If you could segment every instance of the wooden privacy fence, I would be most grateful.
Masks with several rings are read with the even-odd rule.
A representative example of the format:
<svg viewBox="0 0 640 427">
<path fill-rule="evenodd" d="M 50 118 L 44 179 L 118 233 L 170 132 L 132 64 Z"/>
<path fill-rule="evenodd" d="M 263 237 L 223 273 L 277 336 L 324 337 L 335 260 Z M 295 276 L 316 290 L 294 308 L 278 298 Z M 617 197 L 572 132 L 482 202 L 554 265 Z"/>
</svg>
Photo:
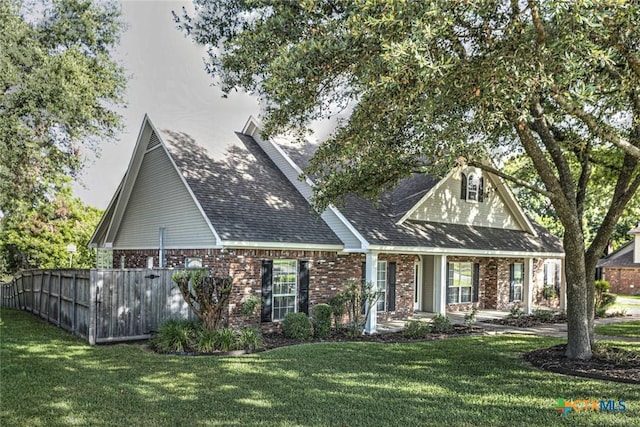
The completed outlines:
<svg viewBox="0 0 640 427">
<path fill-rule="evenodd" d="M 0 289 L 0 295 L 3 306 L 18 308 L 29 311 L 62 328 L 87 340 L 90 344 L 143 339 L 149 338 L 152 332 L 156 331 L 161 322 L 170 318 L 183 318 L 193 319 L 194 315 L 184 300 L 179 290 L 170 277 L 179 270 L 171 269 L 93 269 L 91 270 L 37 270 L 25 271 L 8 284 L 3 284 Z"/>
</svg>

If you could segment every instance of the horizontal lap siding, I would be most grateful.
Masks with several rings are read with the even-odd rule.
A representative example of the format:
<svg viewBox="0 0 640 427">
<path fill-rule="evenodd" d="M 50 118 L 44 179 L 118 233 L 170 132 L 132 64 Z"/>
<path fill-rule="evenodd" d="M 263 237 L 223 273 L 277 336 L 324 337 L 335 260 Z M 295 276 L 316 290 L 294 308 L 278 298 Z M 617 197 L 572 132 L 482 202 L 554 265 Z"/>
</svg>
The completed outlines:
<svg viewBox="0 0 640 427">
<path fill-rule="evenodd" d="M 165 227 L 165 247 L 207 247 L 215 244 L 215 237 L 182 181 L 163 147 L 159 147 L 146 153 L 114 244 L 115 247 L 129 248 L 159 247 L 159 227 Z"/>
<path fill-rule="evenodd" d="M 411 214 L 410 218 L 414 220 L 438 222 L 508 229 L 521 230 L 512 214 L 502 198 L 494 189 L 495 188 L 489 179 L 484 180 L 484 191 L 489 193 L 483 202 L 469 202 L 460 198 L 460 191 L 461 181 L 452 176 L 437 189 L 433 195 L 429 198 Z"/>
</svg>

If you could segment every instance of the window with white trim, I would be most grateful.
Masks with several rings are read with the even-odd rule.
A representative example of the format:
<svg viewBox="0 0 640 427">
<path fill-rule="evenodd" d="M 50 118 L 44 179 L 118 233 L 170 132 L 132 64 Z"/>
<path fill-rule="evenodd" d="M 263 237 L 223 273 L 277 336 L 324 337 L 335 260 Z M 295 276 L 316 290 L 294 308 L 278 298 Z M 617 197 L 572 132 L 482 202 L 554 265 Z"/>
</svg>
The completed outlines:
<svg viewBox="0 0 640 427">
<path fill-rule="evenodd" d="M 447 284 L 448 288 L 447 297 L 447 304 L 454 304 L 471 302 L 472 298 L 473 272 L 473 264 L 470 262 L 449 262 L 448 267 Z"/>
<path fill-rule="evenodd" d="M 523 293 L 524 271 L 524 263 L 515 263 L 511 265 L 511 275 L 510 279 L 511 283 L 511 296 L 510 301 L 521 301 Z"/>
<path fill-rule="evenodd" d="M 478 201 L 479 181 L 479 177 L 475 174 L 471 174 L 468 176 L 467 187 L 467 200 Z"/>
<path fill-rule="evenodd" d="M 377 261 L 377 278 L 376 282 L 377 290 L 381 293 L 377 301 L 377 311 L 386 311 L 386 297 L 387 275 L 387 261 Z"/>
<path fill-rule="evenodd" d="M 272 284 L 273 288 L 272 299 L 272 312 L 273 320 L 283 320 L 287 314 L 296 312 L 297 302 L 297 260 L 273 260 Z"/>
</svg>

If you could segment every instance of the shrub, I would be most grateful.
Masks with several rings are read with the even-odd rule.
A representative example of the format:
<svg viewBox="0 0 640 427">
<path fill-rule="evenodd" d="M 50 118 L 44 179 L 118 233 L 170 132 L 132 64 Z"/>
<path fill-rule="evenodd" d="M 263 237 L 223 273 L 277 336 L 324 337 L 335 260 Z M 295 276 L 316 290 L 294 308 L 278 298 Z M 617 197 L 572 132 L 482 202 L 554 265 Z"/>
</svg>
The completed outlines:
<svg viewBox="0 0 640 427">
<path fill-rule="evenodd" d="M 330 335 L 332 309 L 330 305 L 326 304 L 316 304 L 312 309 L 313 328 L 315 337 L 320 338 L 325 338 Z"/>
<path fill-rule="evenodd" d="M 285 337 L 299 340 L 309 340 L 313 335 L 312 326 L 309 319 L 305 313 L 288 313 L 285 317 L 282 327 L 283 329 L 283 333 Z"/>
<path fill-rule="evenodd" d="M 471 310 L 467 313 L 465 314 L 464 319 L 464 325 L 469 326 L 476 321 L 478 309 L 476 306 L 472 306 Z"/>
<path fill-rule="evenodd" d="M 596 280 L 594 284 L 595 284 L 595 297 L 594 306 L 596 315 L 601 317 L 606 315 L 607 309 L 615 303 L 616 299 L 616 295 L 608 292 L 610 289 L 610 285 L 607 281 L 603 280 Z"/>
<path fill-rule="evenodd" d="M 182 319 L 170 319 L 161 324 L 156 337 L 152 339 L 151 344 L 157 351 L 164 352 L 182 352 L 191 350 L 195 339 L 196 331 L 199 328 L 196 322 Z"/>
<path fill-rule="evenodd" d="M 603 292 L 599 297 L 599 304 L 596 308 L 596 314 L 601 317 L 605 316 L 608 308 L 610 308 L 615 302 L 617 298 L 615 294 L 607 292 Z"/>
<path fill-rule="evenodd" d="M 345 313 L 345 305 L 344 296 L 341 292 L 329 300 L 329 302 L 334 320 L 335 328 L 337 329 L 341 327 L 342 322 L 342 318 Z"/>
<path fill-rule="evenodd" d="M 235 335 L 233 330 L 229 328 L 219 328 L 214 331 L 215 336 L 216 348 L 221 351 L 230 351 L 236 349 L 236 340 Z"/>
<path fill-rule="evenodd" d="M 445 315 L 437 313 L 431 321 L 431 333 L 448 333 L 453 330 L 453 326 L 449 318 Z"/>
<path fill-rule="evenodd" d="M 210 353 L 216 350 L 216 336 L 215 332 L 210 331 L 201 327 L 196 331 L 195 350 L 200 353 Z"/>
<path fill-rule="evenodd" d="M 254 314 L 256 306 L 261 302 L 260 298 L 254 295 L 250 296 L 243 302 L 239 311 L 242 316 L 246 318 L 250 318 Z"/>
<path fill-rule="evenodd" d="M 508 317 L 512 319 L 517 319 L 521 317 L 524 313 L 522 309 L 519 306 L 515 306 L 510 309 L 510 313 Z"/>
<path fill-rule="evenodd" d="M 545 285 L 542 290 L 542 295 L 544 299 L 549 300 L 554 299 L 557 295 L 557 293 L 555 287 L 551 285 Z"/>
<path fill-rule="evenodd" d="M 252 352 L 261 349 L 263 345 L 262 335 L 258 328 L 252 327 L 245 327 L 240 330 L 240 334 L 238 340 L 237 347 L 245 350 L 248 352 Z"/>
<path fill-rule="evenodd" d="M 551 321 L 554 317 L 554 312 L 550 310 L 539 309 L 535 309 L 532 314 L 535 319 L 546 322 Z"/>
<path fill-rule="evenodd" d="M 407 323 L 403 332 L 403 336 L 408 338 L 415 339 L 426 338 L 431 331 L 431 327 L 429 323 L 417 320 L 412 320 Z"/>
</svg>

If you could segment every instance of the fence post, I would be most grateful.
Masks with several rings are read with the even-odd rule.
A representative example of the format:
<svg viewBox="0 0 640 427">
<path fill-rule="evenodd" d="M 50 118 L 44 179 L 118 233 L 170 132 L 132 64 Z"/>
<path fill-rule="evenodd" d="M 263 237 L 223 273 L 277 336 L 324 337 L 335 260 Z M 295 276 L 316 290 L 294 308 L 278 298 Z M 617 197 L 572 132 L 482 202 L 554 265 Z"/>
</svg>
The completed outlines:
<svg viewBox="0 0 640 427">
<path fill-rule="evenodd" d="M 98 270 L 94 269 L 91 269 L 90 276 L 90 283 L 89 318 L 89 322 L 88 339 L 90 345 L 96 345 L 97 323 L 97 290 L 98 274 Z"/>
<path fill-rule="evenodd" d="M 61 327 L 61 316 L 62 308 L 61 304 L 62 300 L 61 299 L 61 295 L 62 277 L 61 272 L 58 272 L 58 306 L 57 323 L 58 327 Z"/>
<path fill-rule="evenodd" d="M 71 321 L 71 334 L 75 334 L 76 323 L 77 301 L 77 273 L 78 272 L 74 271 L 72 277 L 72 309 L 73 311 Z"/>
</svg>

